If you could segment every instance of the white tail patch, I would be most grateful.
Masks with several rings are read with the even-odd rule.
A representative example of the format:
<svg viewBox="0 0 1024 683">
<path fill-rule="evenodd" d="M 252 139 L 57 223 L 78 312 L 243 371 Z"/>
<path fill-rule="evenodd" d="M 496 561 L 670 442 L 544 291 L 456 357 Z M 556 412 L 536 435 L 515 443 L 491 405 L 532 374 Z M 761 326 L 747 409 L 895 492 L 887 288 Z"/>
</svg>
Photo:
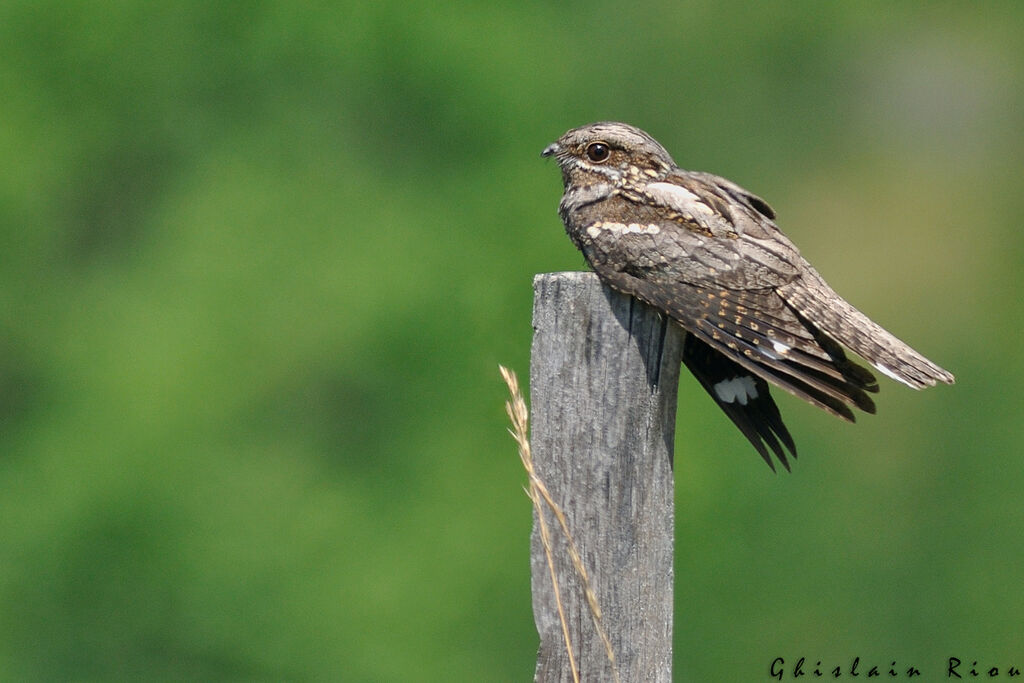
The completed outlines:
<svg viewBox="0 0 1024 683">
<path fill-rule="evenodd" d="M 873 366 L 882 373 L 888 377 L 905 385 L 912 388 L 917 388 L 915 385 L 900 376 L 894 371 L 880 363 L 873 363 Z"/>
<path fill-rule="evenodd" d="M 725 403 L 732 403 L 738 401 L 741 405 L 745 405 L 751 400 L 758 398 L 758 394 L 756 386 L 751 376 L 741 376 L 726 380 L 720 381 L 713 386 L 715 393 L 720 400 Z"/>
</svg>

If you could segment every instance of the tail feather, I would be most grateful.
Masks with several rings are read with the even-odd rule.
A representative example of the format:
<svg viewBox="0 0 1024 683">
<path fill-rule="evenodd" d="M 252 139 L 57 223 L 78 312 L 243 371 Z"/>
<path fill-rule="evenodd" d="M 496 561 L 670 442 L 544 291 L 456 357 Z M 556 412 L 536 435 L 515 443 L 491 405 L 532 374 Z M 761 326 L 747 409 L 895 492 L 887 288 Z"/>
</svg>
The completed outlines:
<svg viewBox="0 0 1024 683">
<path fill-rule="evenodd" d="M 921 389 L 941 382 L 953 384 L 954 376 L 916 351 L 874 322 L 835 293 L 808 264 L 803 278 L 778 288 L 777 291 L 787 303 L 802 319 L 814 321 L 814 326 L 855 352 L 866 360 L 880 372 L 915 389 Z"/>
</svg>

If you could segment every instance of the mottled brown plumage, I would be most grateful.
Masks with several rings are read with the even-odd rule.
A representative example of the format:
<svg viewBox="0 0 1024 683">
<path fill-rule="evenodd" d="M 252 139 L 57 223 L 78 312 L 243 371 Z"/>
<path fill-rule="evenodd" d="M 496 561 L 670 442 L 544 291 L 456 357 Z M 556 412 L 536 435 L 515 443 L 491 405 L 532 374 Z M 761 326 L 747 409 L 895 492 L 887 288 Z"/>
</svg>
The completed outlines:
<svg viewBox="0 0 1024 683">
<path fill-rule="evenodd" d="M 884 374 L 915 389 L 955 380 L 950 374 L 877 325 L 834 292 L 775 224 L 775 212 L 760 198 L 722 177 L 679 169 L 666 150 L 648 134 L 624 123 L 602 122 L 570 130 L 543 151 L 543 156 L 555 156 L 561 168 L 565 190 L 558 210 L 569 235 L 599 276 L 610 286 L 649 303 L 675 320 L 687 331 L 683 361 L 773 469 L 769 448 L 788 470 L 787 449 L 795 458 L 796 448 L 769 393 L 767 381 L 843 419 L 854 421 L 853 407 L 872 414 L 876 409 L 868 393 L 879 391 L 872 373 L 848 359 L 841 346 L 851 349 Z"/>
</svg>

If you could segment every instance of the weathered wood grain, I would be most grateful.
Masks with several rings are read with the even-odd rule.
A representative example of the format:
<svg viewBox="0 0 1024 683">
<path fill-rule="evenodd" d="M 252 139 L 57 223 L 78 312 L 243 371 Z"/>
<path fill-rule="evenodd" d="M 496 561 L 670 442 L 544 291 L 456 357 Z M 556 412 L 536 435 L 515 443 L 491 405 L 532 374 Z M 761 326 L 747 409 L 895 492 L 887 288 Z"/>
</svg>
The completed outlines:
<svg viewBox="0 0 1024 683">
<path fill-rule="evenodd" d="M 682 331 L 646 305 L 606 288 L 593 273 L 566 272 L 537 275 L 534 282 L 533 338 L 530 381 L 532 423 L 531 440 L 536 470 L 564 512 L 602 611 L 601 622 L 611 641 L 620 681 L 671 682 L 674 530 L 672 458 L 676 401 L 682 342 Z M 612 667 L 593 623 L 578 573 L 572 565 L 564 536 L 554 516 L 544 510 L 553 541 L 555 567 L 581 681 L 614 681 Z M 540 642 L 535 681 L 546 683 L 573 681 L 535 512 L 531 550 L 533 605 Z"/>
</svg>

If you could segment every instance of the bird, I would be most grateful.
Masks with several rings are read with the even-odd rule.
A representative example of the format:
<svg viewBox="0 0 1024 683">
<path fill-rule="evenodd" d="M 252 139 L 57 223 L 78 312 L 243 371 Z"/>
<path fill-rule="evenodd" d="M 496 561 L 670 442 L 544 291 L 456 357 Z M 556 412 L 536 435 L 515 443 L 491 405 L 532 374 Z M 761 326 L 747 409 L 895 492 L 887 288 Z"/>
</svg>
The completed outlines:
<svg viewBox="0 0 1024 683">
<path fill-rule="evenodd" d="M 776 225 L 776 213 L 763 199 L 721 176 L 681 169 L 663 146 L 645 131 L 625 123 L 605 121 L 571 129 L 542 150 L 542 156 L 557 159 L 564 186 L 558 212 L 570 238 L 603 283 L 652 306 L 685 329 L 681 360 L 774 472 L 771 454 L 789 471 L 789 457 L 797 458 L 796 446 L 769 391 L 769 383 L 843 420 L 855 422 L 854 409 L 872 414 L 877 410 L 870 395 L 880 389 L 873 372 L 847 357 L 844 347 L 857 354 L 882 374 L 914 389 L 954 382 L 954 376 L 878 325 L 836 293 Z"/>
</svg>

